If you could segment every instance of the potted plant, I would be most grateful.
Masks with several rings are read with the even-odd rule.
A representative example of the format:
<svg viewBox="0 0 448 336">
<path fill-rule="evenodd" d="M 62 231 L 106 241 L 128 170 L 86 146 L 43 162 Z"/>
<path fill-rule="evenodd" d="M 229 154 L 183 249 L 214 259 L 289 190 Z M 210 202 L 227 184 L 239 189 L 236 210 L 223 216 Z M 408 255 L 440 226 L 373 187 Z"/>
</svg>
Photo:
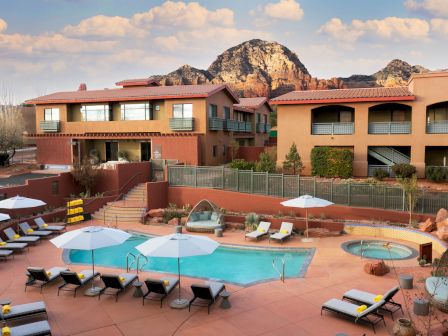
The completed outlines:
<svg viewBox="0 0 448 336">
<path fill-rule="evenodd" d="M 129 162 L 129 153 L 125 150 L 119 150 L 117 154 L 119 162 L 120 161 L 125 161 Z"/>
<path fill-rule="evenodd" d="M 416 336 L 416 330 L 412 323 L 409 319 L 405 318 L 399 318 L 395 323 L 395 324 L 393 328 L 392 335 L 397 336 Z"/>
</svg>

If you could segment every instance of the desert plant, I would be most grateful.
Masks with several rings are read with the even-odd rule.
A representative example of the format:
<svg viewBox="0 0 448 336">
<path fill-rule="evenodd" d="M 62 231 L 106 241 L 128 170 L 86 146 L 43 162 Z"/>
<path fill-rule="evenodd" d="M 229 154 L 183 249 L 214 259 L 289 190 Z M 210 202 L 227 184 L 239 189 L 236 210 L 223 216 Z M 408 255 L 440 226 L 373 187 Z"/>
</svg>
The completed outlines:
<svg viewBox="0 0 448 336">
<path fill-rule="evenodd" d="M 259 157 L 259 162 L 258 160 L 254 169 L 258 172 L 266 172 L 271 173 L 275 172 L 276 168 L 276 162 L 272 158 L 267 152 L 262 152 Z"/>
<path fill-rule="evenodd" d="M 426 168 L 426 177 L 430 180 L 434 182 L 440 182 L 448 178 L 448 170 L 444 167 L 435 166 L 431 166 L 431 167 Z"/>
<path fill-rule="evenodd" d="M 283 163 L 283 169 L 287 172 L 291 172 L 293 175 L 300 174 L 304 167 L 300 156 L 297 150 L 296 144 L 293 142 L 287 155 L 286 154 L 285 160 Z"/>
<path fill-rule="evenodd" d="M 179 218 L 179 219 L 183 217 L 183 213 L 179 211 L 171 209 L 172 210 L 168 210 L 163 213 L 163 221 L 164 223 L 168 223 L 171 219 L 175 218 Z"/>
<path fill-rule="evenodd" d="M 381 181 L 385 178 L 389 177 L 389 172 L 383 169 L 377 168 L 373 170 L 373 176 L 376 180 Z"/>
<path fill-rule="evenodd" d="M 255 163 L 247 161 L 243 159 L 234 159 L 229 165 L 229 167 L 233 169 L 244 170 L 254 170 L 255 168 Z"/>
<path fill-rule="evenodd" d="M 416 172 L 416 167 L 410 164 L 394 164 L 396 165 L 392 166 L 392 170 L 397 178 L 411 178 Z"/>
<path fill-rule="evenodd" d="M 415 207 L 417 203 L 421 193 L 418 187 L 416 174 L 415 174 L 410 177 L 397 177 L 397 180 L 401 186 L 406 200 L 407 208 L 409 215 L 409 225 L 412 226 L 412 214 Z"/>
<path fill-rule="evenodd" d="M 171 202 L 168 204 L 168 208 L 171 209 L 177 209 L 177 204 L 173 202 Z"/>
<path fill-rule="evenodd" d="M 248 213 L 245 217 L 245 222 L 244 222 L 246 230 L 255 230 L 259 222 L 259 216 L 255 213 Z"/>
<path fill-rule="evenodd" d="M 89 159 L 85 157 L 81 163 L 74 164 L 71 173 L 74 179 L 79 185 L 85 189 L 85 198 L 90 197 L 92 188 L 93 188 L 96 182 L 96 178 L 98 174 L 97 168 L 93 165 Z"/>
<path fill-rule="evenodd" d="M 89 151 L 89 159 L 92 164 L 98 164 L 100 160 L 100 155 L 99 151 L 95 148 L 94 148 Z"/>
<path fill-rule="evenodd" d="M 130 161 L 129 153 L 125 150 L 119 150 L 117 154 L 118 158 L 125 161 Z"/>
<path fill-rule="evenodd" d="M 353 152 L 347 149 L 343 149 L 323 146 L 321 147 L 314 147 L 311 152 L 312 175 L 323 177 L 331 177 L 350 178 L 352 175 Z"/>
<path fill-rule="evenodd" d="M 190 204 L 186 204 L 182 206 L 182 210 L 188 213 L 191 211 L 192 207 Z"/>
</svg>

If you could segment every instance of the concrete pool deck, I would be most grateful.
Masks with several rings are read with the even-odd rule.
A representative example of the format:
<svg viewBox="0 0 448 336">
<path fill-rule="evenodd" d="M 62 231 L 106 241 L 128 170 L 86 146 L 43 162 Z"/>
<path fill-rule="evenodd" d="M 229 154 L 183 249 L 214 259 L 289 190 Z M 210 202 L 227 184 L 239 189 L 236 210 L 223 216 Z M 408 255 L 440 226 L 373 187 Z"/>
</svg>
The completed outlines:
<svg viewBox="0 0 448 336">
<path fill-rule="evenodd" d="M 235 285 L 225 285 L 230 292 L 231 309 L 221 310 L 218 303 L 212 306 L 209 316 L 205 308 L 193 307 L 191 311 L 170 309 L 168 303 L 177 296 L 173 292 L 165 301 L 162 309 L 157 302 L 147 301 L 143 307 L 140 299 L 132 297 L 133 287 L 120 296 L 117 303 L 111 295 L 100 298 L 84 297 L 81 290 L 75 299 L 69 292 L 57 296 L 58 283 L 44 287 L 42 295 L 37 288 L 29 288 L 24 293 L 25 271 L 27 266 L 42 266 L 47 268 L 63 265 L 62 252 L 46 240 L 23 254 L 16 254 L 15 259 L 0 264 L 0 298 L 11 298 L 15 304 L 44 300 L 47 306 L 49 321 L 54 335 L 156 335 L 305 335 L 335 335 L 340 332 L 350 335 L 373 335 L 372 329 L 364 324 L 359 325 L 325 312 L 321 317 L 320 306 L 330 298 L 341 298 L 344 291 L 355 288 L 381 294 L 399 282 L 393 271 L 382 277 L 375 277 L 364 273 L 362 267 L 366 261 L 348 254 L 339 247 L 345 241 L 355 239 L 373 239 L 369 237 L 347 235 L 342 237 L 317 239 L 312 243 L 305 244 L 294 238 L 285 243 L 283 247 L 316 247 L 316 252 L 304 278 L 287 279 L 285 283 L 278 281 L 267 282 L 243 288 Z M 417 295 L 424 293 L 423 285 L 419 280 L 429 275 L 431 269 L 418 267 L 415 260 L 385 261 L 389 265 L 394 265 L 398 274 L 413 274 L 416 289 L 403 291 L 407 302 Z M 221 243 L 262 246 L 271 246 L 266 239 L 256 242 L 244 241 L 244 234 L 240 231 L 225 231 L 222 238 L 211 237 Z M 159 235 L 173 233 L 173 226 L 153 226 L 129 223 L 118 228 Z M 395 322 L 385 313 L 386 327 L 378 324 L 376 335 L 389 335 Z M 182 297 L 191 298 L 190 284 L 201 281 L 191 278 L 182 278 Z M 141 280 L 149 276 L 160 277 L 157 273 L 144 272 L 139 275 Z M 96 267 L 100 272 L 117 273 L 116 269 Z M 78 271 L 89 267 L 78 265 L 68 265 L 70 269 Z M 404 298 L 401 292 L 396 295 L 396 301 L 403 302 Z M 394 240 L 415 248 L 416 244 Z M 402 316 L 396 312 L 396 318 Z M 79 225 L 69 228 L 77 229 Z"/>
</svg>

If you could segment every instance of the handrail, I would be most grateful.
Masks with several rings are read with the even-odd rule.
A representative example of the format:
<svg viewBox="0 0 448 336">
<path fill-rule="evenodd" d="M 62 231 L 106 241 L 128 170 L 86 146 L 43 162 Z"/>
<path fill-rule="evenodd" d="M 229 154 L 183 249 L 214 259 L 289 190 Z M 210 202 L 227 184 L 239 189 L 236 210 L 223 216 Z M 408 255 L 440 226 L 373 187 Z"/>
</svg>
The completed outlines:
<svg viewBox="0 0 448 336">
<path fill-rule="evenodd" d="M 281 258 L 282 266 L 282 271 L 280 272 L 277 267 L 275 262 L 277 261 L 275 260 L 279 258 L 273 258 L 272 263 L 272 265 L 274 269 L 279 275 L 282 282 L 285 282 L 285 266 L 286 262 L 284 258 Z"/>
<path fill-rule="evenodd" d="M 126 272 L 129 272 L 131 270 L 131 266 L 136 262 L 136 257 L 134 253 L 130 252 L 128 254 L 127 252 L 126 259 Z M 129 259 L 132 255 L 133 259 L 132 263 L 129 263 Z"/>
<path fill-rule="evenodd" d="M 136 268 L 137 274 L 141 271 L 144 266 L 149 262 L 147 257 L 140 253 L 137 257 L 137 266 Z M 143 257 L 145 261 L 141 266 L 139 266 L 140 264 L 140 257 Z"/>
</svg>

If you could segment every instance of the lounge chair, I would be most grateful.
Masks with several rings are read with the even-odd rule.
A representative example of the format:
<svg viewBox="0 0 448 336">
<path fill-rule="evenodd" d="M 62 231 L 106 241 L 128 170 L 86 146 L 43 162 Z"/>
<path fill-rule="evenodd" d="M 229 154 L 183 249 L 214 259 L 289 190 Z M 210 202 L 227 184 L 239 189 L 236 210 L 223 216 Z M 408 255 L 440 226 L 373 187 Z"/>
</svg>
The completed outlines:
<svg viewBox="0 0 448 336">
<path fill-rule="evenodd" d="M 105 286 L 101 290 L 98 297 L 100 299 L 101 295 L 105 294 L 106 295 L 116 295 L 116 301 L 118 300 L 118 296 L 121 292 L 125 291 L 127 287 L 133 283 L 134 281 L 138 280 L 138 276 L 136 274 L 126 273 L 117 275 L 109 274 L 104 274 L 100 276 Z M 112 290 L 112 293 L 107 290 Z"/>
<path fill-rule="evenodd" d="M 179 285 L 179 282 L 177 278 L 173 278 L 151 279 L 149 278 L 145 280 L 148 291 L 142 298 L 143 306 L 145 302 L 145 299 L 150 300 L 160 300 L 160 307 L 162 307 L 163 300 L 172 292 L 175 287 Z"/>
<path fill-rule="evenodd" d="M 51 329 L 49 324 L 47 320 L 42 320 L 44 321 L 41 321 L 25 324 L 19 326 L 9 327 L 10 333 L 11 336 L 17 336 L 15 335 L 24 336 L 36 336 L 51 335 Z"/>
<path fill-rule="evenodd" d="M 293 227 L 293 224 L 289 222 L 282 222 L 281 226 L 279 231 L 271 235 L 270 234 L 269 241 L 273 240 L 277 240 L 281 242 L 283 242 L 283 241 L 291 236 Z"/>
<path fill-rule="evenodd" d="M 23 223 L 18 224 L 20 229 L 26 237 L 27 236 L 36 236 L 46 238 L 53 234 L 55 232 L 49 231 L 35 230 L 31 228 L 29 224 L 27 222 L 23 222 Z"/>
<path fill-rule="evenodd" d="M 45 230 L 59 232 L 66 230 L 66 226 L 64 225 L 49 225 L 40 217 L 34 219 L 35 224 L 40 228 L 38 229 Z"/>
<path fill-rule="evenodd" d="M 3 231 L 6 236 L 7 236 L 8 240 L 8 242 L 20 243 L 24 243 L 35 244 L 40 241 L 40 237 L 36 236 L 29 236 L 23 237 L 18 234 L 11 228 L 8 228 Z"/>
<path fill-rule="evenodd" d="M 48 284 L 60 278 L 60 272 L 69 270 L 65 267 L 53 267 L 47 270 L 41 267 L 27 267 L 27 273 L 28 279 L 25 285 L 25 292 L 28 286 L 40 288 L 40 292 L 42 292 L 42 288 Z"/>
<path fill-rule="evenodd" d="M 6 261 L 8 257 L 12 256 L 14 259 L 14 254 L 13 256 L 14 251 L 5 249 L 1 249 L 0 252 L 0 258 L 2 258 Z"/>
<path fill-rule="evenodd" d="M 257 229 L 245 235 L 245 239 L 249 238 L 258 240 L 260 238 L 264 236 L 269 234 L 269 229 L 271 224 L 272 223 L 268 222 L 261 221 L 258 226 Z"/>
<path fill-rule="evenodd" d="M 376 304 L 379 300 L 379 295 L 355 289 L 353 289 L 343 294 L 343 300 L 348 300 L 356 303 L 363 304 L 370 306 Z M 393 301 L 393 297 L 397 294 L 399 290 L 398 286 L 392 288 L 384 294 L 383 294 L 381 299 L 385 301 L 385 304 L 380 308 L 390 313 L 393 320 L 393 315 L 396 311 L 400 310 L 403 312 L 401 304 Z"/>
<path fill-rule="evenodd" d="M 208 307 L 208 315 L 210 312 L 210 306 L 215 303 L 220 293 L 225 290 L 225 285 L 221 283 L 215 282 L 206 282 L 203 284 L 194 284 L 190 286 L 193 292 L 194 297 L 190 300 L 189 305 L 189 312 L 192 305 L 199 306 Z"/>
<path fill-rule="evenodd" d="M 58 289 L 58 297 L 61 290 L 66 291 L 74 291 L 74 297 L 76 297 L 76 293 L 78 289 L 92 280 L 96 277 L 100 275 L 99 271 L 94 273 L 90 270 L 84 270 L 80 272 L 68 271 L 62 271 L 60 275 L 64 281 L 64 284 L 60 285 Z"/>
<path fill-rule="evenodd" d="M 385 321 L 383 316 L 377 313 L 378 309 L 380 309 L 385 303 L 384 299 L 367 308 L 361 312 L 357 312 L 360 306 L 349 302 L 337 299 L 331 299 L 324 303 L 321 308 L 321 315 L 324 310 L 339 314 L 352 320 L 356 323 L 360 321 L 366 322 L 372 326 L 374 332 L 375 334 L 375 325 L 382 321 L 386 325 Z"/>
<path fill-rule="evenodd" d="M 5 322 L 20 318 L 36 315 L 42 314 L 46 314 L 46 307 L 44 301 L 39 301 L 30 303 L 18 305 L 10 305 L 10 313 L 3 313 L 2 309 L 0 309 L 0 320 L 3 320 Z"/>
<path fill-rule="evenodd" d="M 11 250 L 19 252 L 21 252 L 26 248 L 28 248 L 28 244 L 26 243 L 14 243 L 4 242 L 0 237 L 0 251 L 4 249 Z"/>
</svg>

